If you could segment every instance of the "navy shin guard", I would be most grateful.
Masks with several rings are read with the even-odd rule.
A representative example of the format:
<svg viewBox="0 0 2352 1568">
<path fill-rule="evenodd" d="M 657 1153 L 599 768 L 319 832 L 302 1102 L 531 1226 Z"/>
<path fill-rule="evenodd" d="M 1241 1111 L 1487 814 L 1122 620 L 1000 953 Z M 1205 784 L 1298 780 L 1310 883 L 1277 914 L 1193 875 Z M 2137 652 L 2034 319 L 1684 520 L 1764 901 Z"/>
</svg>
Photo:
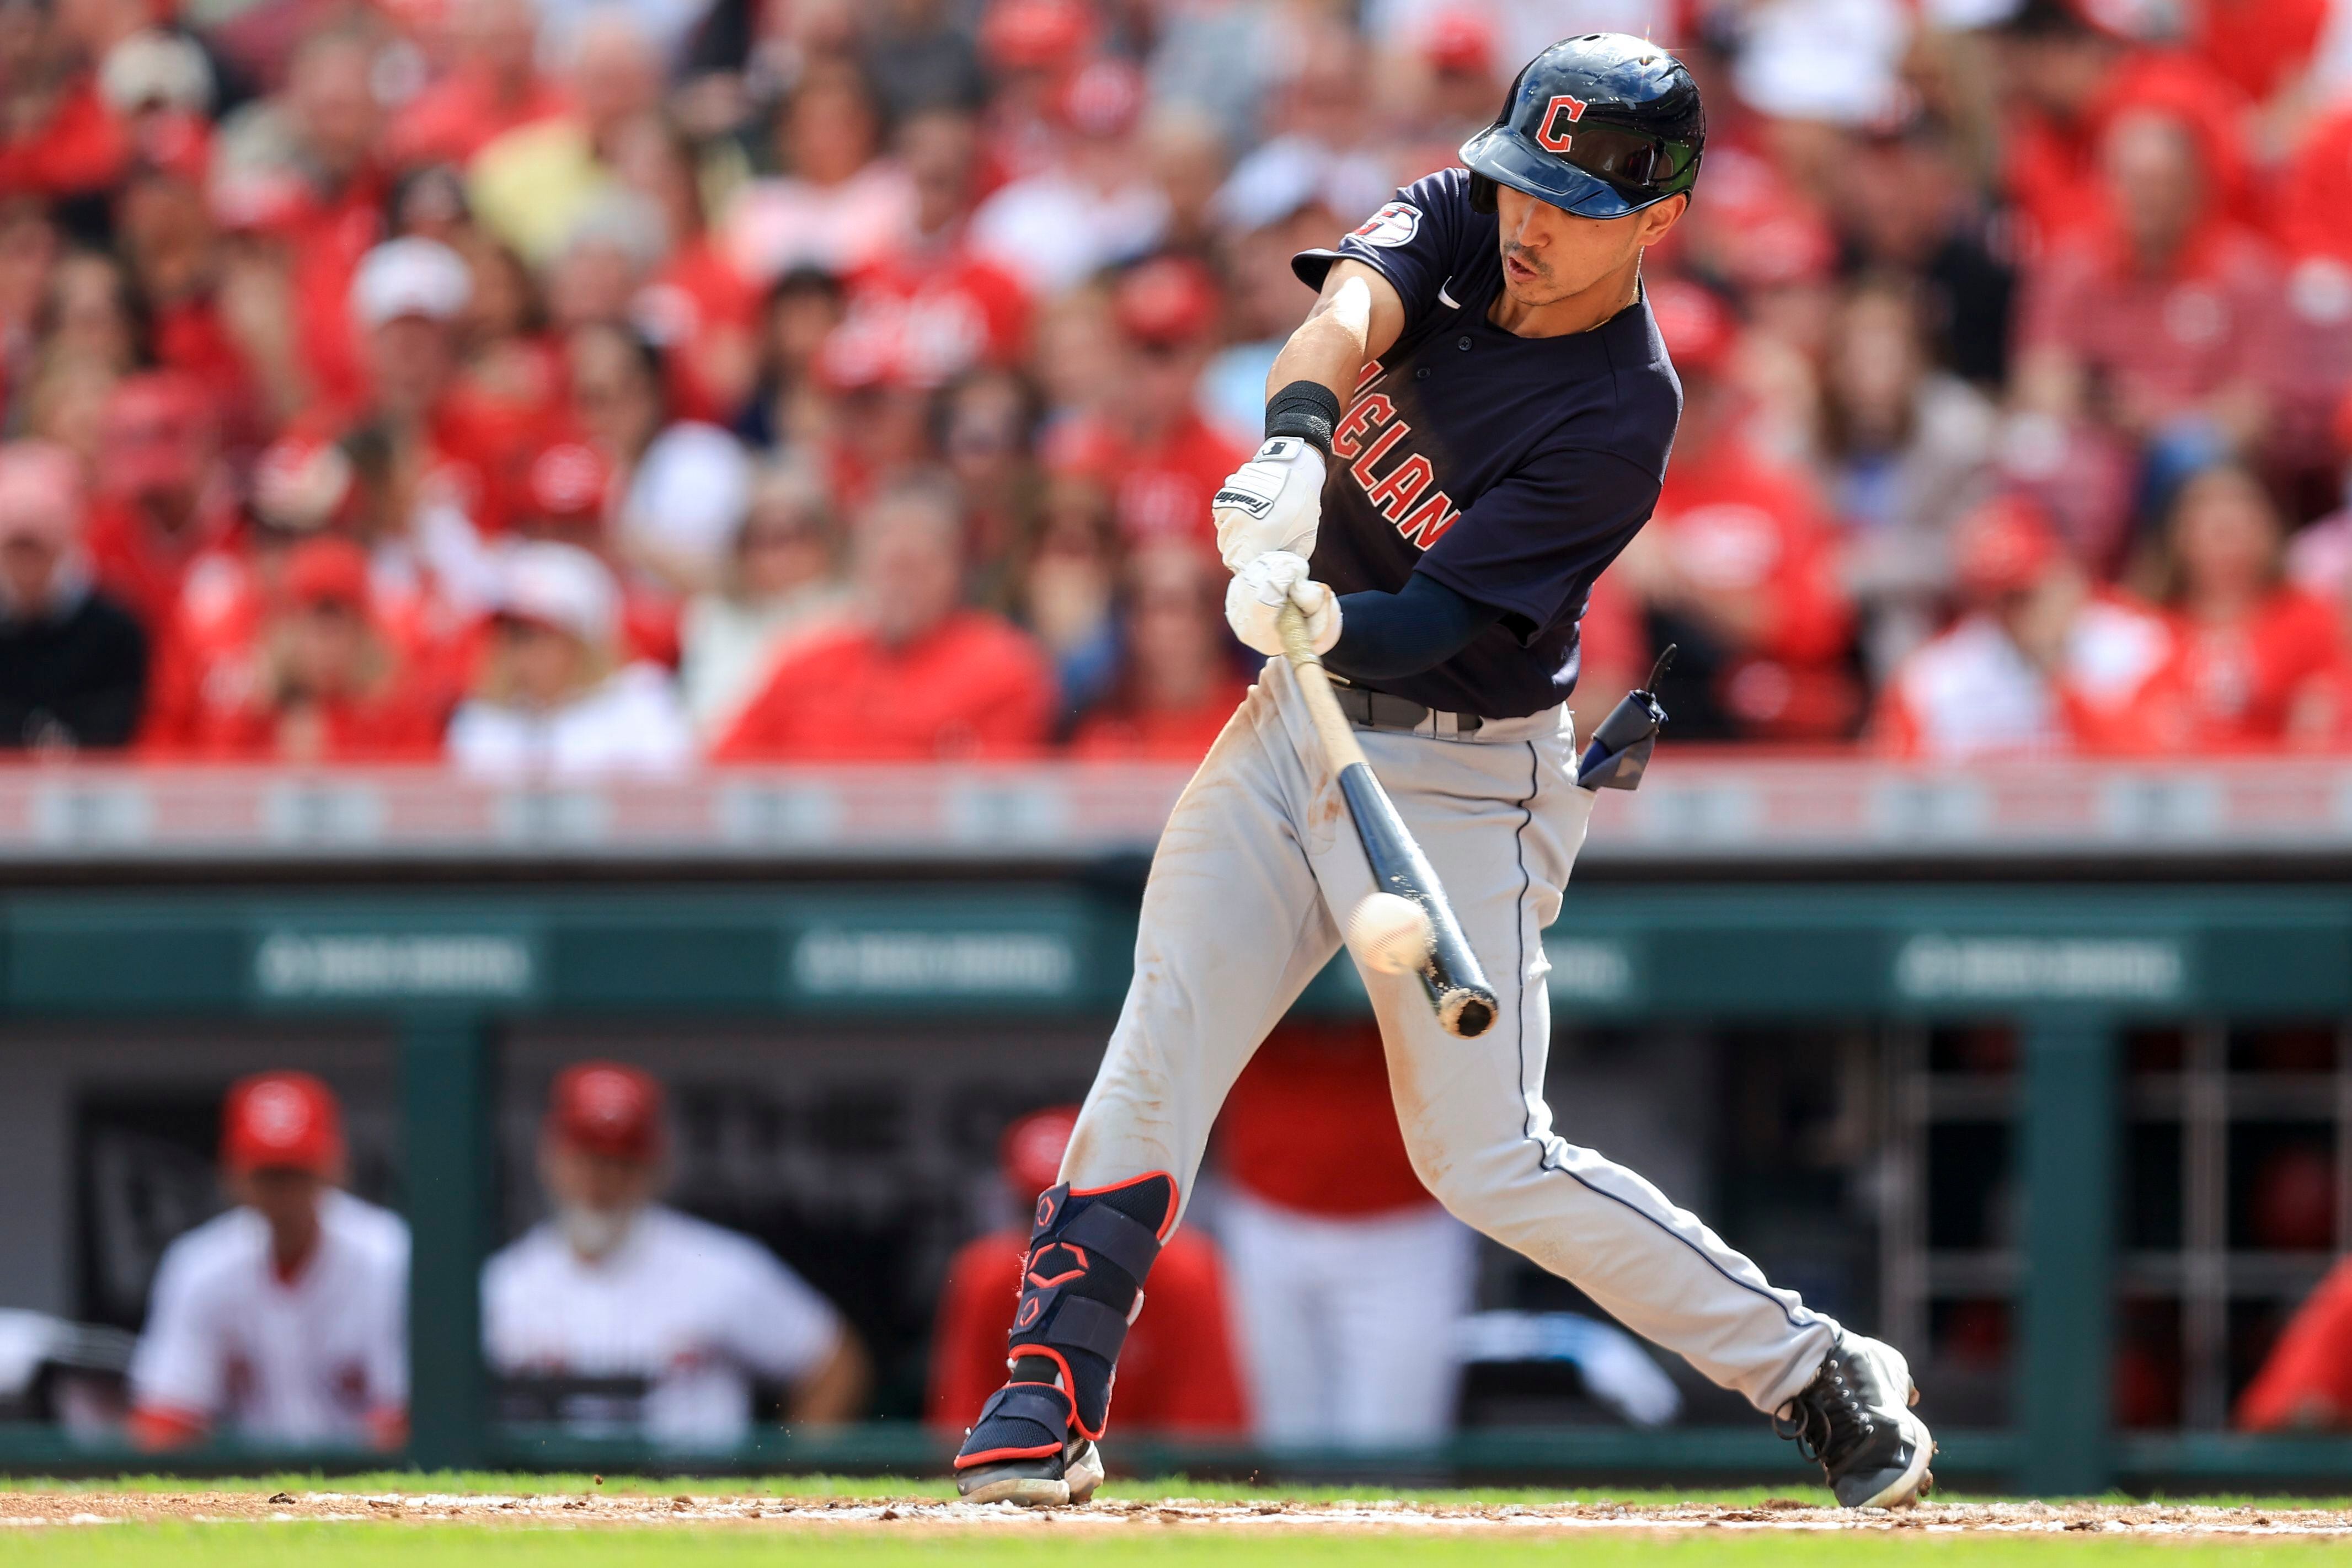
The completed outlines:
<svg viewBox="0 0 2352 1568">
<path fill-rule="evenodd" d="M 1177 1192 L 1171 1176 L 1157 1172 L 1110 1186 L 1086 1190 L 1059 1186 L 1040 1196 L 1009 1343 L 1011 1380 L 988 1400 L 956 1459 L 959 1468 L 1058 1454 L 1072 1432 L 1098 1440 L 1106 1425 L 1116 1360 L 1142 1294 L 1143 1282 L 1175 1218 Z"/>
</svg>

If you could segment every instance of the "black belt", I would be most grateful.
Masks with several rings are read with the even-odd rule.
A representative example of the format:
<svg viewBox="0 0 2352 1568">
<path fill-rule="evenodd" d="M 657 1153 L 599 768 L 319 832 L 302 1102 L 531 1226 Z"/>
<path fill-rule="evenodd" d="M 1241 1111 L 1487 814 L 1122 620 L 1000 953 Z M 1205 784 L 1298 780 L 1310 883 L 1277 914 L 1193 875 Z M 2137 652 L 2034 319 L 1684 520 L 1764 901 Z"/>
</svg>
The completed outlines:
<svg viewBox="0 0 2352 1568">
<path fill-rule="evenodd" d="M 1332 692 L 1341 710 L 1356 726 L 1386 730 L 1418 731 L 1429 727 L 1433 711 L 1427 706 L 1393 695 L 1367 688 L 1333 684 Z M 1452 720 L 1458 734 L 1472 734 L 1483 727 L 1484 721 L 1475 714 L 1443 714 Z"/>
</svg>

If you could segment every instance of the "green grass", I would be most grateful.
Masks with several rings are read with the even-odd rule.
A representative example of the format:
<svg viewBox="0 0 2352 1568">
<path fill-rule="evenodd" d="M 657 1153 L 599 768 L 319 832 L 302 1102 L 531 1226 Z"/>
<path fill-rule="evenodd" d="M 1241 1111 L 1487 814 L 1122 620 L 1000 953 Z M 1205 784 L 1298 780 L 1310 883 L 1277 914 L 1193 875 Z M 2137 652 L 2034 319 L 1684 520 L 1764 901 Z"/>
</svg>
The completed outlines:
<svg viewBox="0 0 2352 1568">
<path fill-rule="evenodd" d="M 919 1533 L 863 1530 L 792 1534 L 743 1529 L 549 1531 L 362 1524 L 291 1523 L 277 1525 L 74 1527 L 0 1532 L 0 1563 L 92 1568 L 715 1568 L 743 1564 L 865 1568 L 1098 1568 L 1106 1562 L 1183 1568 L 1275 1568 L 1276 1564 L 1400 1565 L 1403 1568 L 1481 1568 L 1538 1563 L 1601 1568 L 1864 1568 L 1895 1563 L 1941 1568 L 2039 1568 L 2058 1563 L 2093 1568 L 2263 1568 L 2270 1564 L 2314 1565 L 2342 1554 L 2342 1545 L 2317 1542 L 2217 1545 L 2080 1535 L 2018 1539 L 1919 1534 L 1801 1537 L 1698 1532 L 1653 1539 L 1584 1534 L 1536 1540 L 1390 1535 L 1373 1539 L 1303 1531 L 1240 1537 L 1153 1524 L 1055 1533 L 1039 1531 Z"/>
</svg>

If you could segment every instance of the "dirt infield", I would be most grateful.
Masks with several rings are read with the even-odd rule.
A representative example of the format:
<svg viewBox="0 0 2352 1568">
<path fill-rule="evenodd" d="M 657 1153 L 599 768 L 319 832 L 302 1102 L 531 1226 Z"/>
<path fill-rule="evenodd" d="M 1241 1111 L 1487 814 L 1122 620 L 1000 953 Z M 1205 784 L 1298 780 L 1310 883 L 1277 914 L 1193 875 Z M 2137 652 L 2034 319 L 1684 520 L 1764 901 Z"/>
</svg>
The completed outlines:
<svg viewBox="0 0 2352 1568">
<path fill-rule="evenodd" d="M 401 1521 L 566 1527 L 688 1525 L 837 1531 L 1168 1528 L 1253 1531 L 1273 1529 L 1459 1532 L 1594 1531 L 1632 1534 L 1703 1531 L 1968 1533 L 2021 1536 L 2074 1532 L 2212 1540 L 2258 1537 L 2352 1538 L 2352 1511 L 2275 1507 L 2011 1503 L 1932 1504 L 1905 1511 L 1843 1511 L 1793 1500 L 1769 1499 L 1757 1506 L 1622 1504 L 1607 1501 L 1482 1507 L 1391 1501 L 1208 1500 L 1181 1497 L 1110 1499 L 1071 1510 L 1024 1511 L 1008 1505 L 975 1506 L 930 1499 L 678 1495 L 538 1494 L 193 1490 L 183 1492 L 0 1492 L 0 1528 L 100 1525 L 119 1522 Z"/>
</svg>

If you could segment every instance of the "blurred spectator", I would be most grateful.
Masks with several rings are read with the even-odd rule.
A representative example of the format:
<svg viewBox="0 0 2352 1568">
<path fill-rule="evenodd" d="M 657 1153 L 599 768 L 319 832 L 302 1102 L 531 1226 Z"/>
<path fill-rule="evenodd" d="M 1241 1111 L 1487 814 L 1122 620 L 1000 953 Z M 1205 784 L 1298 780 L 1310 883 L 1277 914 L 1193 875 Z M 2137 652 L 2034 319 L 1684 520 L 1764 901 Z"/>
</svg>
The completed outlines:
<svg viewBox="0 0 2352 1568">
<path fill-rule="evenodd" d="M 582 1434 L 640 1433 L 666 1445 L 718 1448 L 740 1441 L 750 1430 L 755 1384 L 782 1385 L 785 1416 L 793 1424 L 842 1421 L 860 1413 L 869 1377 L 859 1340 L 829 1303 L 760 1243 L 656 1202 L 667 1174 L 662 1089 L 647 1073 L 618 1063 L 589 1061 L 568 1067 L 554 1080 L 539 1144 L 539 1173 L 551 1215 L 488 1260 L 482 1280 L 485 1352 L 495 1372 L 509 1382 L 509 1407 L 536 1419 L 557 1418 Z"/>
<path fill-rule="evenodd" d="M 1102 57 L 1068 76 L 1055 105 L 1063 130 L 1057 154 L 1048 165 L 1004 186 L 982 204 L 971 221 L 972 247 L 1041 295 L 1063 294 L 1105 266 L 1145 254 L 1156 246 L 1168 221 L 1167 196 L 1143 174 L 1149 163 L 1134 135 L 1144 107 L 1145 83 L 1134 67 L 1122 60 Z"/>
<path fill-rule="evenodd" d="M 1215 551 L 1208 503 L 1228 473 L 1245 460 L 1253 448 L 1219 433 L 1204 419 L 1194 394 L 1223 306 L 1213 278 L 1199 262 L 1165 255 L 1139 264 L 1118 275 L 1111 291 L 1110 314 L 1116 331 L 1117 371 L 1097 408 L 1070 419 L 1049 436 L 1048 463 L 1063 472 L 1085 473 L 1108 487 L 1121 538 L 1131 547 L 1169 539 L 1195 542 L 1206 554 Z"/>
<path fill-rule="evenodd" d="M 737 197 L 724 222 L 727 251 L 744 276 L 765 286 L 797 267 L 814 267 L 837 275 L 881 259 L 911 235 L 918 198 L 912 179 L 897 162 L 882 156 L 882 120 L 870 87 L 854 68 L 835 67 L 814 73 L 799 83 L 775 119 L 775 163 L 782 173 L 755 182 Z"/>
<path fill-rule="evenodd" d="M 520 124 L 480 147 L 467 169 L 467 194 L 475 214 L 497 238 L 536 265 L 550 260 L 570 237 L 582 214 L 611 188 L 613 158 L 624 130 L 657 105 L 661 86 L 659 62 L 631 12 L 605 7 L 589 12 L 561 47 L 568 59 L 563 114 Z"/>
<path fill-rule="evenodd" d="M 536 58 L 538 17 L 530 0 L 456 0 L 447 7 L 452 58 L 440 78 L 404 104 L 387 133 L 387 151 L 393 162 L 405 168 L 439 163 L 464 166 L 479 150 L 510 131 L 557 117 L 566 107 L 561 91 L 539 73 Z"/>
<path fill-rule="evenodd" d="M 2340 1430 L 2352 1427 L 2352 1259 L 2338 1262 L 2291 1318 L 2259 1372 L 2238 1400 L 2233 1425 L 2252 1431 Z"/>
<path fill-rule="evenodd" d="M 1843 580 L 1865 614 L 1865 650 L 1872 673 L 1881 678 L 1934 630 L 1949 571 L 1948 536 L 1953 523 L 1984 497 L 1991 482 L 1998 415 L 1984 397 L 1956 376 L 1937 370 L 1927 353 L 1916 291 L 1898 276 L 1859 283 L 1842 303 L 1823 377 L 1821 445 L 1836 513 L 1845 531 Z"/>
<path fill-rule="evenodd" d="M 1996 66 L 2005 92 L 2001 181 L 2027 229 L 2024 240 L 2032 248 L 2059 246 L 2096 231 L 2109 217 L 2107 180 L 2101 173 L 2113 126 L 2123 116 L 2147 109 L 2182 118 L 2192 127 L 2205 171 L 2220 200 L 2233 200 L 2238 183 L 2242 95 L 2193 52 L 2138 46 L 2121 25 L 2132 8 L 2075 0 L 2022 0 L 2001 25 Z"/>
<path fill-rule="evenodd" d="M 665 351 L 672 402 L 688 419 L 730 421 L 750 391 L 755 368 L 754 329 L 758 314 L 759 294 L 727 257 L 708 225 L 697 151 L 675 121 L 649 114 L 631 123 L 619 136 L 614 158 L 620 181 L 656 206 L 663 253 L 652 276 L 627 303 L 628 319 Z"/>
<path fill-rule="evenodd" d="M 52 444 L 20 441 L 0 448 L 0 750 L 123 747 L 139 722 L 147 684 L 148 645 L 145 633 L 129 612 L 93 585 L 81 539 L 84 505 L 79 465 L 72 455 Z"/>
<path fill-rule="evenodd" d="M 1123 553 L 1111 510 L 1108 478 L 1064 471 L 1049 476 L 1036 520 L 1016 567 L 1014 591 L 1021 623 L 1050 659 L 1065 717 L 1076 716 L 1104 697 L 1118 676 L 1121 650 L 1117 602 Z"/>
<path fill-rule="evenodd" d="M 391 534 L 404 531 L 419 507 L 437 503 L 455 506 L 478 522 L 492 520 L 492 489 L 504 461 L 490 444 L 504 433 L 477 417 L 456 397 L 458 325 L 471 299 L 472 272 L 456 251 L 436 240 L 411 236 L 390 241 L 368 252 L 352 277 L 349 307 L 352 319 L 362 335 L 366 373 L 364 400 L 352 408 L 345 427 L 383 445 L 388 488 L 375 526 Z"/>
<path fill-rule="evenodd" d="M 1239 1436 L 1247 1421 L 1235 1354 L 1227 1274 L 1215 1246 L 1195 1228 L 1175 1230 L 1154 1262 L 1149 1304 L 1131 1328 L 1119 1359 L 1118 1415 L 1122 1429 L 1195 1437 Z M 1075 1105 L 1034 1111 L 1008 1125 L 999 1144 L 1001 1175 L 1022 1223 L 965 1242 L 949 1260 L 933 1334 L 925 1417 L 931 1426 L 959 1432 L 1005 1377 L 1004 1301 L 1020 1295 L 1031 1234 L 1025 1217 L 1040 1194 L 1060 1182 L 1060 1165 L 1078 1113 Z"/>
<path fill-rule="evenodd" d="M 893 379 L 923 391 L 941 385 L 980 363 L 1009 367 L 1020 359 L 1028 333 L 1029 302 L 1021 281 L 1003 267 L 974 253 L 966 241 L 976 148 L 973 125 L 967 116 L 932 110 L 908 120 L 898 133 L 898 153 L 915 189 L 916 204 L 906 242 L 877 256 L 850 276 L 846 314 L 827 354 L 864 362 L 849 380 Z"/>
<path fill-rule="evenodd" d="M 833 275 L 812 267 L 786 273 L 769 291 L 759 319 L 753 392 L 735 428 L 747 442 L 775 451 L 791 451 L 814 443 L 823 424 L 823 401 L 814 371 L 820 351 L 843 318 L 844 288 Z"/>
<path fill-rule="evenodd" d="M 2285 733 L 2292 698 L 2334 659 L 2337 642 L 2335 617 L 2328 603 L 2282 580 L 2282 529 L 2273 500 L 2253 476 L 2241 468 L 2223 466 L 2207 470 L 2182 486 L 2149 574 L 2149 594 L 2169 612 L 2175 636 L 2174 663 L 2164 677 L 2177 707 L 2175 744 L 2204 750 L 2276 746 Z"/>
<path fill-rule="evenodd" d="M 838 572 L 839 546 L 824 488 L 799 469 L 769 470 L 756 484 L 749 514 L 733 542 L 732 556 L 717 589 L 696 596 L 687 606 L 681 626 L 680 685 L 685 704 L 698 732 L 709 740 L 730 729 L 745 704 L 763 687 L 778 662 L 814 638 L 829 633 L 848 610 L 848 596 Z"/>
<path fill-rule="evenodd" d="M 1368 1021 L 1330 1024 L 1288 1020 L 1260 1046 L 1228 1096 L 1219 1120 L 1221 1169 L 1231 1184 L 1220 1226 L 1238 1291 L 1236 1306 L 1259 1435 L 1273 1441 L 1353 1445 L 1426 1443 L 1443 1438 L 1454 1426 L 1458 1378 L 1457 1326 L 1472 1306 L 1475 1236 L 1432 1198 L 1406 1155 L 1378 1030 Z"/>
<path fill-rule="evenodd" d="M 1081 721 L 1071 741 L 1073 754 L 1092 758 L 1130 758 L 1191 764 L 1202 759 L 1236 709 L 1248 686 L 1238 672 L 1234 644 L 1223 619 L 1223 580 L 1212 562 L 1189 545 L 1165 544 L 1135 554 L 1128 563 L 1122 632 L 1123 654 L 1118 684 Z"/>
<path fill-rule="evenodd" d="M 196 756 L 302 765 L 429 760 L 438 756 L 445 706 L 375 622 L 367 554 L 349 538 L 331 535 L 308 539 L 292 549 L 284 565 L 277 596 L 279 606 L 264 624 L 255 643 L 256 664 L 251 683 L 211 679 L 202 683 L 185 745 Z"/>
<path fill-rule="evenodd" d="M 221 1429 L 249 1443 L 397 1446 L 405 1439 L 408 1230 L 402 1218 L 342 1191 L 349 1164 L 340 1106 L 326 1084 L 306 1072 L 259 1073 L 233 1084 L 223 1108 L 220 1157 L 223 1181 L 236 1207 L 180 1236 L 166 1249 L 157 1269 L 148 1316 L 132 1366 L 132 1437 L 144 1447 L 171 1447 Z"/>
<path fill-rule="evenodd" d="M 1879 275 L 1907 277 L 1925 306 L 1917 329 L 1933 343 L 1933 359 L 1962 379 L 1987 389 L 2000 389 L 2007 381 L 2015 277 L 2002 217 L 1970 183 L 1958 135 L 1942 119 L 1922 113 L 1909 117 L 1889 132 L 1858 138 L 1838 188 L 1837 219 L 1864 262 Z"/>
<path fill-rule="evenodd" d="M 2030 276 L 2021 336 L 2018 393 L 2022 407 L 2059 421 L 2093 421 L 2147 446 L 2142 510 L 2160 512 L 2181 478 L 2221 456 L 2257 449 L 2275 371 L 2283 353 L 2279 266 L 2263 244 L 2225 215 L 2213 171 L 2187 120 L 2148 109 L 2119 115 L 2105 132 L 2101 150 L 2113 220 L 2073 236 Z"/>
<path fill-rule="evenodd" d="M 1717 297 L 1692 286 L 1661 282 L 1650 287 L 1651 302 L 1685 390 L 1685 413 L 1655 516 L 1612 570 L 1646 609 L 1653 645 L 1677 644 L 1681 651 L 1666 702 L 1682 733 L 1694 738 L 1738 736 L 1824 739 L 1849 732 L 1858 713 L 1858 694 L 1844 660 L 1852 639 L 1852 612 L 1835 573 L 1834 536 L 1802 476 L 1767 462 L 1742 430 L 1743 395 L 1730 376 L 1737 327 Z"/>
<path fill-rule="evenodd" d="M 2124 753 L 2150 749 L 2169 737 L 2150 724 L 2150 692 L 2174 658 L 2174 637 L 2164 618 L 2113 591 L 2100 590 L 2067 553 L 2047 515 L 2021 497 L 2004 496 L 1986 504 L 1960 524 L 1954 540 L 1955 572 L 1969 609 L 1958 622 L 1903 661 L 1882 696 L 1876 725 L 1882 745 L 1896 753 L 1943 761 L 2073 750 Z"/>
<path fill-rule="evenodd" d="M 841 760 L 929 760 L 1029 755 L 1045 741 L 1050 722 L 1055 686 L 1046 663 L 1028 640 L 996 616 L 959 607 L 962 532 L 951 496 L 927 482 L 910 482 L 876 499 L 853 529 L 853 580 L 860 614 L 854 627 L 816 642 L 779 664 L 712 755 L 723 761 Z"/>
<path fill-rule="evenodd" d="M 575 779 L 615 775 L 663 775 L 680 770 L 694 752 L 690 727 L 664 672 L 647 664 L 618 663 L 621 598 L 610 574 L 593 556 L 573 545 L 544 540 L 515 545 L 500 562 L 494 635 L 474 695 L 459 707 L 447 733 L 447 754 L 461 770 L 483 777 Z"/>
<path fill-rule="evenodd" d="M 188 569 L 203 551 L 232 534 L 237 522 L 232 487 L 218 453 L 218 429 L 212 402 L 201 383 L 175 371 L 136 374 L 117 384 L 106 405 L 97 491 L 88 538 L 92 562 L 101 585 L 152 628 L 167 622 L 179 600 Z"/>
<path fill-rule="evenodd" d="M 625 326 L 601 323 L 581 327 L 569 340 L 573 416 L 621 477 L 614 535 L 625 555 L 677 591 L 697 591 L 717 582 L 730 540 L 737 534 L 750 502 L 752 467 L 739 441 L 716 425 L 673 416 L 662 352 L 647 340 Z"/>
</svg>

